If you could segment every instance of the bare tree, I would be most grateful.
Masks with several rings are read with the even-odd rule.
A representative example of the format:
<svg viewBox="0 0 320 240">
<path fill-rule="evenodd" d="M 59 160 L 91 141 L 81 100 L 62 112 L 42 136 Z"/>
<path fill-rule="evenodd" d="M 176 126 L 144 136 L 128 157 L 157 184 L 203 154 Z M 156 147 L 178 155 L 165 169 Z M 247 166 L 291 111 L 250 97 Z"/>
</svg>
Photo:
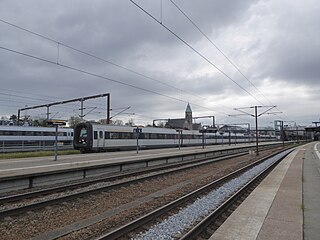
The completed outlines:
<svg viewBox="0 0 320 240">
<path fill-rule="evenodd" d="M 125 122 L 126 127 L 127 126 L 134 126 L 135 125 L 133 120 L 131 117 L 126 124 Z"/>
<path fill-rule="evenodd" d="M 114 123 L 112 124 L 117 125 L 124 125 L 123 121 L 118 119 L 112 122 Z"/>
<path fill-rule="evenodd" d="M 74 128 L 76 125 L 77 124 L 83 121 L 80 117 L 76 116 L 71 116 L 69 120 L 68 119 L 69 125 L 71 128 Z"/>
</svg>

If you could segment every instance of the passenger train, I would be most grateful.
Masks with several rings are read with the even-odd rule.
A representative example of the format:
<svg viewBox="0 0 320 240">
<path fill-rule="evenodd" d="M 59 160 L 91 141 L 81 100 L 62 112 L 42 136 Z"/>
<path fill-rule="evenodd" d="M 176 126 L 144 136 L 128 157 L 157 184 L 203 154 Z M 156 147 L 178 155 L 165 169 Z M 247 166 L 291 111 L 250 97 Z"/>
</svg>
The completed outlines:
<svg viewBox="0 0 320 240">
<path fill-rule="evenodd" d="M 191 146 L 202 145 L 205 140 L 205 145 L 214 144 L 244 143 L 254 141 L 254 136 L 242 134 L 226 133 L 225 135 L 218 133 L 205 133 L 204 135 L 198 130 L 184 130 L 178 131 L 174 129 L 159 128 L 153 127 L 142 127 L 138 136 L 138 142 L 139 148 L 157 148 L 166 147 Z M 137 146 L 137 136 L 135 132 L 137 127 L 113 125 L 106 125 L 88 122 L 84 122 L 76 125 L 74 132 L 74 142 L 73 140 L 74 149 L 78 149 L 82 152 L 95 152 L 113 150 L 135 149 Z M 275 139 L 267 135 L 259 135 L 259 141 L 270 141 Z"/>
<path fill-rule="evenodd" d="M 55 141 L 55 128 L 51 127 L 41 127 L 19 126 L 14 126 L 0 125 L 0 152 L 28 151 L 39 150 L 43 150 L 52 149 Z M 66 148 L 72 149 L 73 133 L 73 128 L 58 128 L 58 141 L 60 146 L 69 146 Z"/>
</svg>

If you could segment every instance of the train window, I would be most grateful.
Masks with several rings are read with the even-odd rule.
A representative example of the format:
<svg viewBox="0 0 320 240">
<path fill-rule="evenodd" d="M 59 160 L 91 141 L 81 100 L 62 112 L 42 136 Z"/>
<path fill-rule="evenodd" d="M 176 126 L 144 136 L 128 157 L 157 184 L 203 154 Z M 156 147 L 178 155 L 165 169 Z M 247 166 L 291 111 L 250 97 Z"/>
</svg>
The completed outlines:
<svg viewBox="0 0 320 240">
<path fill-rule="evenodd" d="M 73 132 L 69 133 L 72 135 L 70 136 L 73 136 Z"/>
<path fill-rule="evenodd" d="M 67 136 L 67 132 L 63 132 L 63 136 Z"/>
<path fill-rule="evenodd" d="M 87 129 L 86 128 L 82 128 L 79 135 L 80 138 L 84 138 L 87 137 Z"/>
<path fill-rule="evenodd" d="M 144 139 L 150 139 L 150 134 L 148 133 L 144 133 Z"/>
<path fill-rule="evenodd" d="M 157 139 L 158 138 L 156 133 L 151 133 L 150 135 L 150 139 Z"/>
<path fill-rule="evenodd" d="M 165 139 L 166 138 L 166 134 L 158 134 L 158 138 L 161 139 Z"/>
<path fill-rule="evenodd" d="M 184 136 L 186 137 L 184 138 L 188 139 L 192 139 L 192 135 L 189 134 Z"/>
<path fill-rule="evenodd" d="M 99 138 L 102 139 L 103 137 L 103 131 L 99 131 Z"/>
<path fill-rule="evenodd" d="M 105 133 L 105 139 L 110 139 L 110 133 L 106 131 L 105 131 L 104 135 Z"/>
<path fill-rule="evenodd" d="M 119 139 L 120 135 L 119 133 L 115 132 L 110 132 L 110 139 Z"/>
<path fill-rule="evenodd" d="M 169 134 L 170 139 L 175 139 L 176 138 L 176 134 Z"/>
<path fill-rule="evenodd" d="M 128 132 L 123 132 L 122 134 L 122 138 L 125 139 L 132 139 L 133 138 L 133 134 Z"/>
<path fill-rule="evenodd" d="M 26 131 L 26 136 L 33 136 L 33 132 L 31 131 Z"/>
<path fill-rule="evenodd" d="M 139 135 L 139 139 L 147 139 L 145 138 L 147 134 L 143 133 L 140 133 Z"/>
<path fill-rule="evenodd" d="M 98 139 L 98 135 L 97 131 L 94 131 L 94 139 Z"/>
</svg>

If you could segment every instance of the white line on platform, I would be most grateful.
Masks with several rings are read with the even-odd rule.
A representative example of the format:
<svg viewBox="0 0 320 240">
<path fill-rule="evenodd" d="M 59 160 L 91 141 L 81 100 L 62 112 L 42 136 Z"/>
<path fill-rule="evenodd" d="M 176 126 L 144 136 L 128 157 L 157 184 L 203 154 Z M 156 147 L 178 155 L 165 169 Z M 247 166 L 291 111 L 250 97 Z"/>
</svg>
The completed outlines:
<svg viewBox="0 0 320 240">
<path fill-rule="evenodd" d="M 78 162 L 65 163 L 61 163 L 46 165 L 35 166 L 29 167 L 14 168 L 10 169 L 6 169 L 0 170 L 0 172 L 17 171 L 17 170 L 32 169 L 43 168 L 54 167 L 61 166 L 65 166 L 67 165 L 76 167 L 79 166 L 85 166 L 83 165 L 99 162 L 106 162 L 106 160 L 105 159 L 101 159 L 99 160 L 94 160 Z"/>
<path fill-rule="evenodd" d="M 318 143 L 314 145 L 314 149 L 319 159 L 320 159 L 320 154 L 317 147 L 319 144 L 320 143 Z"/>
</svg>

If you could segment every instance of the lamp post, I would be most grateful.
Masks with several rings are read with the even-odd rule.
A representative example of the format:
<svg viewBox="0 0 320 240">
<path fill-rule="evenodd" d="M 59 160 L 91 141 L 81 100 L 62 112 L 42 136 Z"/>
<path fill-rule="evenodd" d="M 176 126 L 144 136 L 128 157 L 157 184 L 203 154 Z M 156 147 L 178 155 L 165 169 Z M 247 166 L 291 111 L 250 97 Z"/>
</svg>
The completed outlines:
<svg viewBox="0 0 320 240">
<path fill-rule="evenodd" d="M 142 128 L 137 127 L 133 129 L 133 131 L 136 135 L 136 152 L 138 155 L 139 149 L 139 136 L 142 131 Z"/>
<path fill-rule="evenodd" d="M 182 133 L 182 129 L 179 129 L 175 131 L 178 132 L 178 136 L 179 146 L 178 144 L 179 147 L 179 151 L 181 147 L 181 139 Z"/>
<path fill-rule="evenodd" d="M 223 139 L 224 132 L 223 131 L 219 131 L 219 133 L 222 137 L 222 146 L 224 143 L 224 137 Z"/>
<path fill-rule="evenodd" d="M 204 150 L 205 146 L 205 134 L 207 130 L 207 127 L 206 126 L 202 127 L 203 128 L 199 131 L 202 133 L 202 147 Z"/>
<path fill-rule="evenodd" d="M 66 125 L 66 121 L 62 120 L 48 120 L 47 123 L 48 126 L 54 126 L 55 128 L 55 135 L 54 152 L 54 161 L 57 161 L 58 159 L 58 126 L 61 126 Z"/>
</svg>

